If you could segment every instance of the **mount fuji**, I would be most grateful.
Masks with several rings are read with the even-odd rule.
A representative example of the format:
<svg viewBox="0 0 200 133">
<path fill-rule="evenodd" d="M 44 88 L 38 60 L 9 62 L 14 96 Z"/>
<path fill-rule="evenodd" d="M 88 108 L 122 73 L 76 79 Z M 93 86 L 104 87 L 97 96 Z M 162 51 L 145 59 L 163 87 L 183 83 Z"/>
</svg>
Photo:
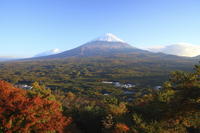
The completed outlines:
<svg viewBox="0 0 200 133">
<path fill-rule="evenodd" d="M 49 58 L 60 58 L 77 57 L 82 57 L 101 56 L 110 56 L 122 54 L 135 53 L 143 54 L 146 53 L 152 53 L 145 50 L 142 50 L 132 46 L 121 39 L 110 33 L 106 33 L 108 34 L 104 34 L 104 35 L 90 41 L 76 48 L 69 50 L 56 54 L 47 56 L 39 57 L 37 57 L 42 59 Z"/>
</svg>

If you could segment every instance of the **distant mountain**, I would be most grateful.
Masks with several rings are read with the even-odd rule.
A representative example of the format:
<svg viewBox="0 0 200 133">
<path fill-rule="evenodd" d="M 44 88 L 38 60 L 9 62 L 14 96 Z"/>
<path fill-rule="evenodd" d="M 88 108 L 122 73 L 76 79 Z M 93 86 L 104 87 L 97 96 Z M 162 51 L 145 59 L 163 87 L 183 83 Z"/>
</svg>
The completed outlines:
<svg viewBox="0 0 200 133">
<path fill-rule="evenodd" d="M 56 48 L 57 49 L 54 49 L 40 53 L 34 56 L 35 57 L 39 57 L 52 55 L 56 54 L 61 53 L 61 50 L 60 50 Z"/>
<path fill-rule="evenodd" d="M 110 56 L 118 54 L 137 53 L 150 53 L 150 52 L 143 50 L 137 48 L 130 45 L 121 39 L 110 33 L 108 33 L 100 37 L 82 45 L 78 47 L 58 54 L 42 57 L 40 58 L 58 58 L 77 57 L 81 57 L 98 56 Z"/>
<path fill-rule="evenodd" d="M 175 55 L 180 56 L 190 57 L 194 57 L 198 55 L 200 55 L 200 46 L 186 43 L 176 43 L 178 44 L 166 45 L 168 46 L 159 47 L 149 48 L 150 51 L 155 52 L 161 52 L 167 54 Z"/>
<path fill-rule="evenodd" d="M 8 57 L 0 56 L 0 61 L 2 62 L 3 61 L 7 61 L 19 59 L 20 58 L 12 57 Z"/>
</svg>

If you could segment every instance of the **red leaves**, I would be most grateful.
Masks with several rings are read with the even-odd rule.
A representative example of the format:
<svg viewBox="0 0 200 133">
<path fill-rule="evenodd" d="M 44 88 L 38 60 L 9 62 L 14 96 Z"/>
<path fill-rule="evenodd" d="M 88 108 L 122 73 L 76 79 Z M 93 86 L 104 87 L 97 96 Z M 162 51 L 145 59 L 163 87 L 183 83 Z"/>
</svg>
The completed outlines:
<svg viewBox="0 0 200 133">
<path fill-rule="evenodd" d="M 71 118 L 67 118 L 62 115 L 60 108 L 60 104 L 55 101 L 52 101 L 38 97 L 29 98 L 26 94 L 26 91 L 14 87 L 8 83 L 0 80 L 0 126 L 3 130 L 5 132 L 13 132 L 17 131 L 24 132 L 33 131 L 35 132 L 52 131 L 62 132 L 65 126 L 69 125 L 71 121 Z"/>
<path fill-rule="evenodd" d="M 117 123 L 115 126 L 115 130 L 114 133 L 125 133 L 129 131 L 130 130 L 128 126 L 125 124 L 121 123 Z"/>
</svg>

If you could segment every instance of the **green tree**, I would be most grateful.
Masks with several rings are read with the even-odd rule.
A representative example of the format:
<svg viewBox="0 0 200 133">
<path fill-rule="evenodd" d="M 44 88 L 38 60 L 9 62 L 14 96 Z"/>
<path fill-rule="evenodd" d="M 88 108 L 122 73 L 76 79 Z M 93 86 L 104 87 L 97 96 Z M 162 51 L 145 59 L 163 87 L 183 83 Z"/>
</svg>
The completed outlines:
<svg viewBox="0 0 200 133">
<path fill-rule="evenodd" d="M 54 100 L 55 102 L 56 99 L 54 95 L 52 94 L 51 90 L 47 88 L 43 85 L 39 85 L 39 83 L 38 82 L 34 82 L 32 85 L 32 89 L 28 91 L 28 95 L 31 97 L 37 96 L 50 100 Z"/>
</svg>

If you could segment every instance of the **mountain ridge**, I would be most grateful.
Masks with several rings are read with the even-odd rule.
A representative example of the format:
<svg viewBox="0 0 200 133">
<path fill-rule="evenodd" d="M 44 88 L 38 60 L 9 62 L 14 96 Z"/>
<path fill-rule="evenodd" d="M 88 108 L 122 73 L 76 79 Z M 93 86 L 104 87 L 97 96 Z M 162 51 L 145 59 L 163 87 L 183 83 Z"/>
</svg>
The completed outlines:
<svg viewBox="0 0 200 133">
<path fill-rule="evenodd" d="M 62 53 L 56 53 L 52 55 L 43 56 L 37 57 L 29 58 L 26 60 L 45 59 L 56 59 L 65 58 L 76 57 L 80 58 L 85 57 L 105 56 L 109 58 L 109 57 L 117 55 L 121 55 L 126 56 L 126 55 L 130 56 L 138 56 L 138 58 L 145 57 L 161 58 L 172 59 L 189 59 L 189 57 L 185 57 L 174 55 L 169 54 L 161 52 L 156 53 L 151 51 L 147 50 L 140 49 L 129 44 L 124 41 L 116 36 L 110 33 L 108 33 L 101 36 L 75 48 L 61 52 Z M 196 58 L 192 58 L 190 59 L 194 59 Z"/>
</svg>

